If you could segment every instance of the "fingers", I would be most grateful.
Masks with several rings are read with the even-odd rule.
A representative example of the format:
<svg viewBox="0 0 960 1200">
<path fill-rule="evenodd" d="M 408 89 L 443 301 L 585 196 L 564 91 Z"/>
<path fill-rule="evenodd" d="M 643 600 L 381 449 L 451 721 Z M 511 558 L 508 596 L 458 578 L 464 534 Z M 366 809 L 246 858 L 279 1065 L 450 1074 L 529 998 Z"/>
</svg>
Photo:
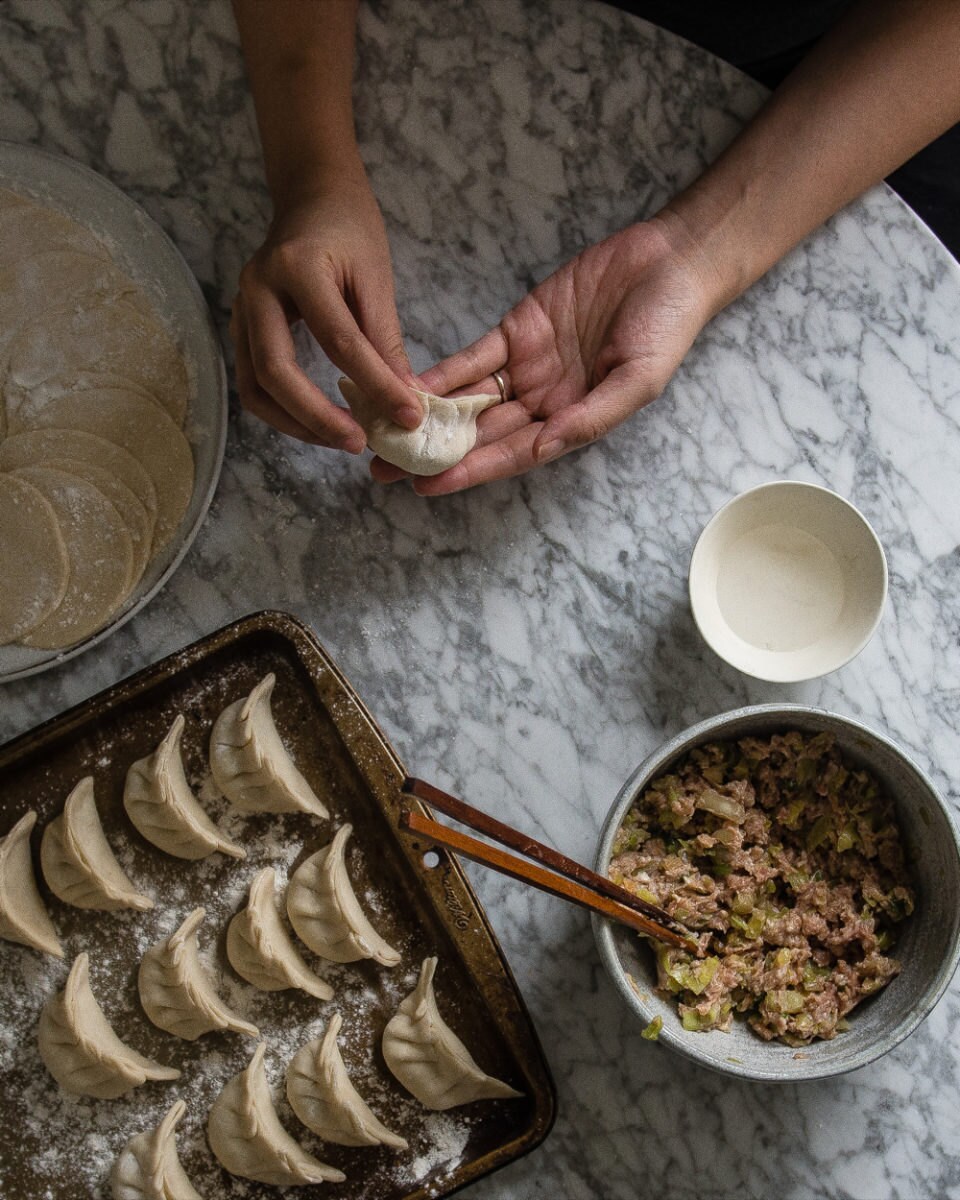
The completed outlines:
<svg viewBox="0 0 960 1200">
<path fill-rule="evenodd" d="M 499 394 L 491 373 L 496 370 L 502 373 L 508 357 L 508 343 L 502 329 L 498 326 L 470 345 L 432 367 L 420 377 L 424 388 L 438 395 L 446 396 L 479 380 L 489 379 L 491 387 L 490 394 Z M 511 394 L 508 388 L 507 395 Z"/>
<path fill-rule="evenodd" d="M 560 409 L 545 421 L 538 432 L 533 449 L 534 460 L 539 464 L 547 463 L 569 451 L 598 440 L 640 408 L 655 399 L 659 390 L 645 377 L 639 377 L 627 366 L 613 371 L 580 402 Z"/>
<path fill-rule="evenodd" d="M 241 404 L 284 432 L 298 437 L 297 429 L 308 431 L 308 441 L 358 454 L 365 446 L 365 436 L 359 425 L 347 411 L 330 402 L 297 365 L 292 337 L 285 313 L 277 297 L 265 289 L 260 289 L 250 298 L 237 297 L 233 324 L 237 358 L 237 381 Z"/>
<path fill-rule="evenodd" d="M 454 493 L 480 484 L 513 477 L 536 466 L 533 450 L 540 423 L 529 424 L 494 442 L 475 448 L 459 464 L 440 474 L 430 477 L 416 477 L 413 482 L 414 491 L 421 496 L 438 496 Z"/>
<path fill-rule="evenodd" d="M 313 281 L 309 291 L 292 296 L 304 321 L 328 357 L 366 394 L 377 399 L 390 419 L 406 428 L 415 429 L 423 419 L 420 403 L 409 387 L 384 360 L 358 325 L 335 281 L 324 275 Z M 391 319 L 391 351 L 394 361 L 412 379 L 400 337 L 398 320 Z"/>
</svg>

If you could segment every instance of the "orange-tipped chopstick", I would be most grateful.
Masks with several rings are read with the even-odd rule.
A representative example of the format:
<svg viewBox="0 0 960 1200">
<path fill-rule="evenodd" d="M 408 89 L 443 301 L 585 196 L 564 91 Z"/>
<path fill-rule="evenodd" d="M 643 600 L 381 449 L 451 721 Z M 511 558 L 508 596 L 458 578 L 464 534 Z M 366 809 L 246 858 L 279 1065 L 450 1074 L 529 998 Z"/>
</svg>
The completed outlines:
<svg viewBox="0 0 960 1200">
<path fill-rule="evenodd" d="M 616 920 L 646 935 L 695 953 L 699 950 L 689 931 L 667 913 L 579 863 L 422 780 L 408 777 L 400 790 L 422 800 L 443 813 L 523 855 L 519 858 L 413 811 L 402 812 L 400 826 L 510 877 Z M 534 859 L 549 869 L 524 860 Z"/>
</svg>

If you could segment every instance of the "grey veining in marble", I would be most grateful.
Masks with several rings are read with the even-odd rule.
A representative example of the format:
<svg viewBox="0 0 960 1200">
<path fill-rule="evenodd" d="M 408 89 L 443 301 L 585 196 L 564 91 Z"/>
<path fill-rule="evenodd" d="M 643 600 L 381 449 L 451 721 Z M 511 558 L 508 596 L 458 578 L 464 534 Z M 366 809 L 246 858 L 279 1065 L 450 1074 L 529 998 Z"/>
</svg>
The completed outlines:
<svg viewBox="0 0 960 1200">
<path fill-rule="evenodd" d="M 854 715 L 894 736 L 956 803 L 960 773 L 960 504 L 960 268 L 892 195 L 878 188 L 828 223 L 706 329 L 662 398 L 603 442 L 524 478 L 433 502 L 370 482 L 364 462 L 297 445 L 234 411 L 222 480 L 208 520 L 182 567 L 158 599 L 103 646 L 51 673 L 3 687 L 0 736 L 9 737 L 238 615 L 262 607 L 289 608 L 314 626 L 411 768 L 587 861 L 617 787 L 652 746 L 698 718 L 745 703 L 788 698 Z M 356 95 L 363 152 L 385 211 L 395 259 L 400 313 L 417 368 L 473 339 L 534 283 L 585 244 L 654 209 L 713 157 L 763 99 L 759 88 L 709 56 L 593 0 L 483 0 L 456 6 L 437 0 L 373 0 L 363 5 Z M 476 869 L 470 872 L 517 974 L 558 1079 L 560 1119 L 544 1148 L 471 1189 L 471 1197 L 714 1197 L 857 1198 L 960 1197 L 960 1124 L 956 1121 L 958 982 L 918 1033 L 881 1061 L 849 1077 L 803 1086 L 752 1086 L 712 1076 L 642 1040 L 600 969 L 585 915 Z M 224 332 L 238 269 L 260 240 L 269 212 L 248 92 L 227 0 L 185 6 L 169 0 L 9 0 L 0 11 L 0 135 L 71 155 L 120 184 L 169 231 L 200 280 Z M 787 687 L 750 681 L 722 664 L 699 641 L 687 605 L 684 574 L 695 537 L 710 514 L 736 491 L 778 477 L 822 482 L 865 511 L 889 554 L 890 602 L 879 633 L 854 663 L 818 682 Z M 329 385 L 335 373 L 300 339 L 316 377 Z"/>
</svg>

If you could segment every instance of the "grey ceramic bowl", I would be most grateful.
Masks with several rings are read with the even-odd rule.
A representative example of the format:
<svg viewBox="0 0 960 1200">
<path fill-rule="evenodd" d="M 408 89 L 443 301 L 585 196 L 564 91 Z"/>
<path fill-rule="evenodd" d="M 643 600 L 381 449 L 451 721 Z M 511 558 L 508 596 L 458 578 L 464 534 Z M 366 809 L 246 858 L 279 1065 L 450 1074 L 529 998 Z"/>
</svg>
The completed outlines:
<svg viewBox="0 0 960 1200">
<path fill-rule="evenodd" d="M 596 859 L 596 871 L 606 874 L 615 833 L 639 793 L 693 747 L 707 742 L 793 729 L 811 733 L 830 730 L 847 759 L 871 771 L 895 801 L 918 891 L 916 912 L 904 924 L 893 954 L 903 963 L 900 975 L 850 1014 L 850 1028 L 829 1041 L 820 1041 L 799 1049 L 776 1042 L 765 1042 L 738 1019 L 730 1031 L 684 1031 L 674 1005 L 656 994 L 653 954 L 643 940 L 625 927 L 594 916 L 594 930 L 602 961 L 616 987 L 643 1027 L 661 1015 L 660 1042 L 705 1066 L 735 1076 L 764 1081 L 810 1080 L 847 1072 L 879 1058 L 915 1030 L 945 992 L 960 959 L 960 837 L 948 809 L 922 771 L 887 738 L 850 719 L 822 710 L 796 705 L 761 705 L 724 713 L 684 731 L 646 759 L 624 784 L 605 822 Z"/>
</svg>

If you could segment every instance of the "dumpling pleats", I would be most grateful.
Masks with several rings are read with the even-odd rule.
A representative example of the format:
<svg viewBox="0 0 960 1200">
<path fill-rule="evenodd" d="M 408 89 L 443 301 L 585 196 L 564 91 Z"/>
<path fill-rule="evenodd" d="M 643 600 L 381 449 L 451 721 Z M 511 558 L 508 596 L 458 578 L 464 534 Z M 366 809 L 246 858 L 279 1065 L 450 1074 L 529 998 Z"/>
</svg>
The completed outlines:
<svg viewBox="0 0 960 1200">
<path fill-rule="evenodd" d="M 231 1079 L 210 1108 L 207 1130 L 210 1147 L 224 1168 L 232 1174 L 280 1187 L 328 1181 L 339 1182 L 345 1179 L 344 1173 L 307 1154 L 281 1125 L 272 1101 L 263 1063 L 266 1045 L 260 1043 L 248 1068 Z"/>
<path fill-rule="evenodd" d="M 175 1129 L 187 1109 L 183 1100 L 178 1100 L 168 1111 L 159 1125 L 154 1129 L 137 1134 L 128 1141 L 115 1162 L 110 1176 L 113 1200 L 204 1200 L 194 1188 L 179 1161 L 175 1140 Z"/>
<path fill-rule="evenodd" d="M 337 1044 L 337 1036 L 342 1024 L 342 1016 L 336 1012 L 331 1018 L 323 1037 L 308 1043 L 299 1050 L 288 1066 L 286 1077 L 286 1091 L 291 1107 L 304 1125 L 325 1140 L 348 1146 L 370 1146 L 383 1144 L 399 1150 L 408 1148 L 406 1140 L 390 1131 L 374 1114 L 351 1082 Z"/>
<path fill-rule="evenodd" d="M 272 868 L 264 868 L 251 883 L 247 907 L 233 917 L 228 927 L 226 949 L 229 961 L 238 974 L 256 987 L 269 991 L 299 988 L 322 1000 L 331 999 L 334 990 L 308 968 L 283 925 L 274 899 L 275 873 Z"/>
<path fill-rule="evenodd" d="M 417 986 L 404 1000 L 384 1031 L 381 1048 L 387 1065 L 398 1081 L 428 1109 L 443 1110 L 483 1099 L 518 1097 L 522 1094 L 506 1083 L 486 1074 L 476 1063 L 463 1043 L 444 1022 L 439 1013 L 432 983 L 438 960 L 434 957 L 424 960 Z"/>
<path fill-rule="evenodd" d="M 39 1052 L 49 1071 L 64 1090 L 103 1099 L 115 1098 L 150 1080 L 173 1080 L 180 1076 L 179 1070 L 165 1067 L 133 1050 L 118 1038 L 100 1008 L 90 988 L 88 954 L 82 953 L 75 960 L 64 990 L 48 1000 L 41 1013 L 38 1035 Z"/>
<path fill-rule="evenodd" d="M 177 1037 L 192 1041 L 204 1034 L 216 1030 L 226 1030 L 258 1038 L 258 1029 L 235 1014 L 221 1001 L 200 962 L 197 941 L 199 927 L 205 916 L 204 908 L 196 908 L 172 935 L 149 949 L 142 959 L 138 975 L 138 988 L 143 1009 L 154 1024 Z"/>
<path fill-rule="evenodd" d="M 348 875 L 345 860 L 345 848 L 353 827 L 346 824 L 340 828 L 330 844 L 306 859 L 293 874 L 288 885 L 286 903 L 288 916 L 298 936 L 315 953 L 336 962 L 351 962 L 369 957 L 388 967 L 396 966 L 402 957 L 375 930 L 361 908 Z"/>
<path fill-rule="evenodd" d="M 210 764 L 215 782 L 223 794 L 241 811 L 279 813 L 300 811 L 327 818 L 327 810 L 296 766 L 281 739 L 272 715 L 271 696 L 276 680 L 272 672 L 262 679 L 248 696 L 228 706 L 219 716 L 212 731 L 210 745 Z"/>
<path fill-rule="evenodd" d="M 47 884 L 62 901 L 81 908 L 109 911 L 126 908 L 145 910 L 153 908 L 153 900 L 137 891 L 118 863 L 104 834 L 95 803 L 93 778 L 88 776 L 80 780 L 66 800 L 63 813 L 45 828 L 41 844 L 41 865 Z"/>
<path fill-rule="evenodd" d="M 64 955 L 56 930 L 40 895 L 34 872 L 30 846 L 30 836 L 38 815 L 31 810 L 23 816 L 0 842 L 0 937 L 60 958 Z"/>
<path fill-rule="evenodd" d="M 180 743 L 185 723 L 182 715 L 178 715 L 168 733 L 153 754 L 137 761 L 128 769 L 123 796 L 124 807 L 132 823 L 148 841 L 170 855 L 192 861 L 203 858 L 216 851 L 238 859 L 246 858 L 245 851 L 221 832 L 204 811 L 193 794 L 186 778 L 180 748 Z"/>
</svg>

